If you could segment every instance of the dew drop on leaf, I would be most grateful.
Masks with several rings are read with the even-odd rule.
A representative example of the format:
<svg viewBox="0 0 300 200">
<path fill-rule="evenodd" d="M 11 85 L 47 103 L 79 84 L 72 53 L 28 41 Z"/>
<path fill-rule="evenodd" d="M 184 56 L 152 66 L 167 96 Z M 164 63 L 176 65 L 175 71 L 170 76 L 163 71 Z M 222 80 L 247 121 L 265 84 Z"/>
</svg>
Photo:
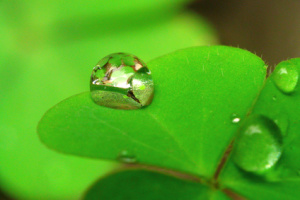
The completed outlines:
<svg viewBox="0 0 300 200">
<path fill-rule="evenodd" d="M 124 150 L 120 152 L 117 159 L 118 160 L 121 162 L 129 164 L 132 164 L 137 162 L 136 156 L 133 154 L 132 154 L 126 150 Z"/>
<path fill-rule="evenodd" d="M 291 63 L 288 62 L 290 61 L 286 61 L 279 64 L 275 69 L 273 73 L 273 80 L 275 84 L 280 91 L 284 93 L 292 93 L 295 89 L 297 85 L 299 77 L 299 74 L 297 69 L 296 66 Z"/>
<path fill-rule="evenodd" d="M 92 72 L 90 84 L 91 96 L 94 102 L 99 105 L 119 109 L 137 109 L 150 104 L 152 100 L 153 96 L 154 88 L 153 82 L 150 71 L 147 67 L 145 63 L 137 57 L 133 55 L 125 53 L 114 53 L 116 54 L 111 54 L 105 57 L 97 63 Z"/>
<path fill-rule="evenodd" d="M 288 115 L 284 113 L 281 113 L 277 115 L 274 119 L 274 121 L 279 128 L 281 132 L 282 135 L 285 136 L 286 136 L 288 132 L 289 122 Z"/>
<path fill-rule="evenodd" d="M 240 122 L 240 118 L 238 114 L 234 113 L 231 115 L 231 122 L 235 124 L 239 123 Z"/>
<path fill-rule="evenodd" d="M 280 157 L 282 153 L 282 136 L 280 132 L 280 128 L 276 124 L 275 122 L 266 117 L 259 115 L 253 115 L 248 117 L 243 123 L 238 132 L 233 152 L 233 159 L 236 165 L 240 168 L 245 171 L 250 172 L 257 174 L 261 174 L 265 172 L 276 164 Z"/>
</svg>

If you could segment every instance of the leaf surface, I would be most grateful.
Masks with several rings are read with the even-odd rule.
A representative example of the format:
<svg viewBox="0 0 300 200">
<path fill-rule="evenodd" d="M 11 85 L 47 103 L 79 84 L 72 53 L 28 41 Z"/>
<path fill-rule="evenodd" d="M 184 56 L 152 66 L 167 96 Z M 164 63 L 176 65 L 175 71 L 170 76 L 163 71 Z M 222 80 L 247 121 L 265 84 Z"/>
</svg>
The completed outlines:
<svg viewBox="0 0 300 200">
<path fill-rule="evenodd" d="M 133 199 L 156 200 L 178 199 L 183 200 L 191 200 L 189 199 L 198 200 L 202 199 L 213 200 L 225 200 L 229 198 L 219 191 L 211 191 L 209 187 L 193 182 L 188 182 L 169 176 L 148 171 L 138 170 L 130 170 L 113 174 L 103 179 L 92 186 L 85 196 L 84 200 L 112 199 L 116 200 Z"/>
<path fill-rule="evenodd" d="M 299 191 L 300 187 L 300 131 L 300 85 L 294 83 L 300 80 L 297 80 L 295 74 L 299 76 L 300 68 L 300 59 L 298 58 L 282 62 L 278 64 L 275 70 L 267 80 L 265 85 L 260 94 L 252 110 L 252 114 L 262 115 L 274 121 L 278 126 L 283 137 L 283 151 L 280 159 L 268 173 L 258 176 L 256 176 L 250 173 L 246 173 L 236 167 L 231 158 L 230 159 L 222 174 L 220 181 L 225 185 L 240 194 L 250 199 L 300 199 L 300 193 Z M 285 76 L 289 70 L 282 70 L 286 68 L 289 69 L 295 69 L 296 73 L 292 71 L 289 81 L 285 81 Z M 276 83 L 284 83 L 285 85 L 282 91 Z M 289 85 L 294 89 L 293 91 L 288 93 L 286 92 Z"/>
<path fill-rule="evenodd" d="M 136 158 L 137 162 L 147 164 L 170 168 L 199 175 L 208 179 L 212 177 L 224 152 L 231 140 L 238 126 L 232 122 L 234 116 L 244 117 L 251 106 L 264 81 L 266 69 L 264 62 L 258 57 L 244 50 L 221 46 L 198 47 L 181 50 L 158 58 L 150 62 L 148 66 L 152 73 L 155 86 L 155 96 L 151 105 L 143 109 L 135 110 L 115 110 L 94 104 L 88 92 L 70 98 L 58 104 L 48 111 L 39 123 L 38 130 L 41 139 L 47 146 L 62 152 L 77 155 L 105 159 L 117 159 L 124 152 Z"/>
<path fill-rule="evenodd" d="M 265 71 L 264 63 L 257 57 L 245 51 L 227 47 L 199 47 L 182 50 L 156 59 L 149 63 L 155 84 L 155 97 L 151 105 L 143 109 L 126 111 L 122 110 L 115 110 L 99 106 L 93 103 L 88 92 L 74 96 L 58 104 L 48 111 L 40 123 L 38 130 L 42 141 L 50 147 L 65 153 L 98 158 L 117 159 L 169 168 L 199 176 L 205 181 L 200 184 L 182 180 L 157 173 L 146 171 L 126 171 L 114 174 L 97 182 L 87 194 L 86 199 L 113 197 L 121 199 L 125 197 L 137 199 L 146 194 L 146 198 L 155 199 L 173 199 L 177 197 L 192 199 L 228 199 L 221 191 L 235 199 L 243 198 L 250 199 L 300 199 L 300 180 L 299 171 L 300 161 L 299 156 L 300 150 L 300 140 L 299 105 L 300 99 L 298 77 L 300 70 L 300 59 L 294 59 L 280 63 L 271 76 L 264 83 Z M 282 156 L 272 169 L 262 174 L 255 174 L 243 171 L 233 161 L 234 154 L 230 156 L 218 180 L 218 184 L 210 182 L 225 151 L 238 132 L 239 124 L 233 123 L 237 117 L 243 121 L 253 114 L 263 116 L 276 123 L 283 138 Z M 287 79 L 281 74 L 289 74 L 284 71 L 279 73 L 280 68 L 292 66 L 292 80 Z M 121 181 L 127 183 L 120 186 Z M 289 84 L 282 87 L 279 84 Z M 121 193 L 116 193 L 116 188 Z"/>
</svg>

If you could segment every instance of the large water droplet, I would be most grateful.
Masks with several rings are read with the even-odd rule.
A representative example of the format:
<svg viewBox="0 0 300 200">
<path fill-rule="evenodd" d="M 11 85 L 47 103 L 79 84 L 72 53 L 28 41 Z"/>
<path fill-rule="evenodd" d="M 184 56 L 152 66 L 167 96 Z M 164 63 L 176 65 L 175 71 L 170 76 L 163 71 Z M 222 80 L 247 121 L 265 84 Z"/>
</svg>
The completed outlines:
<svg viewBox="0 0 300 200">
<path fill-rule="evenodd" d="M 137 109 L 150 104 L 153 97 L 154 87 L 151 75 L 151 73 L 144 62 L 135 56 L 130 54 L 124 53 L 116 53 L 107 56 L 102 59 L 98 63 L 94 68 L 91 76 L 90 87 L 92 99 L 99 105 L 108 107 L 112 108 L 123 109 Z"/>
<path fill-rule="evenodd" d="M 294 65 L 288 61 L 287 61 L 280 63 L 275 69 L 273 73 L 272 78 L 278 89 L 284 93 L 290 93 L 294 91 L 297 85 L 299 77 L 299 74 L 297 69 L 295 65 Z"/>
<path fill-rule="evenodd" d="M 248 117 L 239 130 L 234 149 L 233 153 L 233 157 L 235 164 L 245 171 L 260 174 L 266 171 L 274 166 L 277 162 L 281 155 L 282 151 L 282 136 L 279 127 L 271 120 L 266 117 L 259 115 L 255 115 Z"/>
<path fill-rule="evenodd" d="M 125 150 L 123 150 L 123 152 L 122 150 L 118 156 L 118 160 L 124 163 L 131 164 L 136 163 L 137 161 L 136 157 L 135 155 L 130 153 L 129 151 Z"/>
</svg>

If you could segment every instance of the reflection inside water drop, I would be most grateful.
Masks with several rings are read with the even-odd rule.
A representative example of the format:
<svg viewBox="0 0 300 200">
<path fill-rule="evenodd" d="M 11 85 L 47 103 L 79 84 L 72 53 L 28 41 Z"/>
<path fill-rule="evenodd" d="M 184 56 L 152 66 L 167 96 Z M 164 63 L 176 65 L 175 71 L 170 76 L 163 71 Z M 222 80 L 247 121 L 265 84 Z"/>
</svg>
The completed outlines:
<svg viewBox="0 0 300 200">
<path fill-rule="evenodd" d="M 130 54 L 124 53 L 116 53 L 107 56 L 101 60 L 99 62 L 94 68 L 91 77 L 90 86 L 92 99 L 99 105 L 113 108 L 122 109 L 137 109 L 150 104 L 152 100 L 154 89 L 151 73 L 144 62 L 135 56 Z"/>
<path fill-rule="evenodd" d="M 276 164 L 280 157 L 282 152 L 282 136 L 279 127 L 271 120 L 266 117 L 259 115 L 254 115 L 248 117 L 244 122 L 240 129 L 236 140 L 234 149 L 233 154 L 233 159 L 236 165 L 245 171 L 260 174 L 266 171 L 271 168 Z"/>
</svg>

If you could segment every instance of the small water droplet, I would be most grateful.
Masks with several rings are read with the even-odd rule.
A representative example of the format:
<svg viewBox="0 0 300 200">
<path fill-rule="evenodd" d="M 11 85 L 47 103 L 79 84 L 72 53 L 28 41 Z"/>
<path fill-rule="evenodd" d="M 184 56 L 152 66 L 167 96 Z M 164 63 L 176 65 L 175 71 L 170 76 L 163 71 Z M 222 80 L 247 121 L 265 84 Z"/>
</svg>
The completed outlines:
<svg viewBox="0 0 300 200">
<path fill-rule="evenodd" d="M 284 113 L 281 113 L 277 115 L 274 119 L 274 121 L 280 129 L 281 130 L 281 134 L 284 136 L 286 136 L 288 132 L 289 123 L 288 116 L 288 115 Z"/>
<path fill-rule="evenodd" d="M 235 124 L 240 122 L 240 118 L 238 114 L 234 113 L 231 115 L 231 122 Z"/>
<path fill-rule="evenodd" d="M 122 150 L 118 156 L 118 160 L 124 163 L 131 164 L 136 163 L 137 161 L 136 156 L 130 153 L 126 150 L 123 150 L 123 152 Z"/>
<path fill-rule="evenodd" d="M 144 62 L 135 56 L 130 54 L 124 53 L 116 53 L 107 56 L 102 59 L 98 63 L 94 68 L 91 76 L 90 87 L 92 99 L 99 105 L 108 107 L 112 108 L 123 109 L 137 109 L 150 104 L 153 97 L 154 87 L 151 75 L 151 73 Z"/>
<path fill-rule="evenodd" d="M 276 101 L 277 99 L 276 95 L 275 97 L 274 95 L 272 98 L 273 101 Z"/>
<path fill-rule="evenodd" d="M 290 93 L 294 91 L 297 85 L 299 77 L 298 71 L 295 65 L 288 61 L 284 61 L 286 62 L 281 62 L 275 69 L 273 73 L 272 78 L 274 82 L 278 89 L 284 93 Z"/>
<path fill-rule="evenodd" d="M 259 115 L 254 115 L 248 117 L 239 130 L 234 149 L 233 153 L 233 157 L 235 164 L 245 171 L 254 173 L 261 174 L 274 166 L 277 162 L 281 155 L 282 151 L 282 136 L 279 128 L 273 121 L 266 117 Z"/>
</svg>

